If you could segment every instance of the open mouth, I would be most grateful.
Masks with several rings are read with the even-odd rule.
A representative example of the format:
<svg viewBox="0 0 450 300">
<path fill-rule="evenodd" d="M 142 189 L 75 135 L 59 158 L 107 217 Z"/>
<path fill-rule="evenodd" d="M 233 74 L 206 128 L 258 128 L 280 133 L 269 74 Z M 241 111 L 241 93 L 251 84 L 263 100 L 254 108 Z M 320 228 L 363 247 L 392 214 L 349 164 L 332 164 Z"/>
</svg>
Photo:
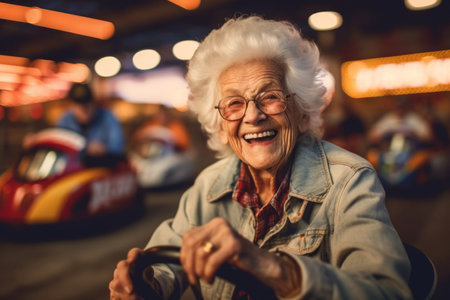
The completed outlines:
<svg viewBox="0 0 450 300">
<path fill-rule="evenodd" d="M 256 142 L 261 142 L 271 140 L 276 136 L 277 132 L 278 131 L 272 130 L 267 130 L 269 131 L 265 131 L 257 133 L 253 133 L 245 134 L 243 137 L 245 141 L 251 144 L 251 143 Z"/>
</svg>

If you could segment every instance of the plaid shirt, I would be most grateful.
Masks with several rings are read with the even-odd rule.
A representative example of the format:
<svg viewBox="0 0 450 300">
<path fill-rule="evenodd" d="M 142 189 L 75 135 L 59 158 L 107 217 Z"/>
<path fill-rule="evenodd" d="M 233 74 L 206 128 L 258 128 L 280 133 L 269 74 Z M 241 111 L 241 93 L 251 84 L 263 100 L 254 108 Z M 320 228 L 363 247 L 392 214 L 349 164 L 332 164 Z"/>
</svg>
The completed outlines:
<svg viewBox="0 0 450 300">
<path fill-rule="evenodd" d="M 266 205 L 262 206 L 250 173 L 246 165 L 242 163 L 239 177 L 237 181 L 235 190 L 232 197 L 234 201 L 236 201 L 244 207 L 249 207 L 255 215 L 256 223 L 254 242 L 263 237 L 283 216 L 283 206 L 288 196 L 289 190 L 290 169 L 286 173 L 279 186 L 278 189 L 271 199 Z"/>
<path fill-rule="evenodd" d="M 256 220 L 256 224 L 254 242 L 255 242 L 264 237 L 267 232 L 283 217 L 283 206 L 289 193 L 290 167 L 284 176 L 276 192 L 268 203 L 263 206 L 256 191 L 256 188 L 249 171 L 246 165 L 242 163 L 240 173 L 232 198 L 244 207 L 249 207 L 252 211 Z M 250 300 L 252 299 L 244 290 L 238 290 L 233 298 L 237 300 Z"/>
</svg>

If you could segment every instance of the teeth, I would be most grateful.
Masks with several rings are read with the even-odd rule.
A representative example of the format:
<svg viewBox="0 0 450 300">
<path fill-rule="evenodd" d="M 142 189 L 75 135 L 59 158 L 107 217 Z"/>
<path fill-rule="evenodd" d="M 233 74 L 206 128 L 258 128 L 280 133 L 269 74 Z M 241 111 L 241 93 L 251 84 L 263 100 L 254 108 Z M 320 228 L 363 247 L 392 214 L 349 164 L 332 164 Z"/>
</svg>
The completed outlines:
<svg viewBox="0 0 450 300">
<path fill-rule="evenodd" d="M 258 133 L 254 133 L 246 134 L 244 135 L 244 139 L 248 140 L 253 139 L 262 138 L 275 135 L 275 131 L 273 130 L 268 130 L 270 131 L 266 131 Z"/>
</svg>

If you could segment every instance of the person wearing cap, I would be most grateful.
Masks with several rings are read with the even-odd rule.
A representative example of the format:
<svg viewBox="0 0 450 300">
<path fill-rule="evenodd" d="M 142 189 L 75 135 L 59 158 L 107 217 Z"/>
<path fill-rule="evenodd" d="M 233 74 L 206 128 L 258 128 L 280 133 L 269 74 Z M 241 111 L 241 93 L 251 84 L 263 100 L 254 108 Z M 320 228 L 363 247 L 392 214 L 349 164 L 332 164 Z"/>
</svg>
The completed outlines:
<svg viewBox="0 0 450 300">
<path fill-rule="evenodd" d="M 65 113 L 59 121 L 57 127 L 77 132 L 86 138 L 87 144 L 84 153 L 84 159 L 87 164 L 95 164 L 106 165 L 113 164 L 124 155 L 124 138 L 122 128 L 119 122 L 113 114 L 108 110 L 99 106 L 95 101 L 93 92 L 88 84 L 74 83 L 68 94 L 68 100 L 72 103 L 69 111 Z"/>
<path fill-rule="evenodd" d="M 146 247 L 161 245 L 180 246 L 180 265 L 160 264 L 148 268 L 145 273 L 148 284 L 165 299 L 178 299 L 189 284 L 200 284 L 203 299 L 248 299 L 252 297 L 242 289 L 214 275 L 222 263 L 228 263 L 254 276 L 273 290 L 279 299 L 408 299 L 412 298 L 408 283 L 411 265 L 402 243 L 390 220 L 384 201 L 384 190 L 373 167 L 363 158 L 321 139 L 321 111 L 326 102 L 324 85 L 317 46 L 304 38 L 295 26 L 285 21 L 268 20 L 255 16 L 229 19 L 220 29 L 212 31 L 199 46 L 189 63 L 187 77 L 192 94 L 190 106 L 209 137 L 208 144 L 222 158 L 202 171 L 191 188 L 182 195 L 175 218 L 163 222 L 155 231 Z M 133 248 L 117 265 L 109 285 L 111 299 L 141 299 L 130 277 L 135 261 L 144 250 Z M 240 282 L 244 290 L 246 282 Z"/>
</svg>

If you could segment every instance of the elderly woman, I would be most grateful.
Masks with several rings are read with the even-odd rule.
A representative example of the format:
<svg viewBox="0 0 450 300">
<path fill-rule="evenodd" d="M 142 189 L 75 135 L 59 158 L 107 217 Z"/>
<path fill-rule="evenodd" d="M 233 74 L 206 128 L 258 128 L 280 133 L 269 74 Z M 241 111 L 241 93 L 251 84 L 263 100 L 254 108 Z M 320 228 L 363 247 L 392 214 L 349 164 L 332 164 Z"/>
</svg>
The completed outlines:
<svg viewBox="0 0 450 300">
<path fill-rule="evenodd" d="M 246 271 L 273 289 L 279 298 L 358 299 L 406 299 L 411 297 L 407 282 L 410 271 L 409 262 L 401 242 L 391 223 L 384 202 L 384 192 L 375 172 L 368 162 L 357 156 L 320 139 L 320 111 L 325 101 L 317 46 L 303 38 L 291 23 L 267 20 L 254 16 L 229 20 L 220 29 L 212 31 L 201 44 L 190 62 L 187 77 L 192 93 L 191 107 L 209 136 L 208 145 L 223 158 L 201 172 L 194 185 L 182 196 L 175 218 L 162 223 L 154 233 L 147 246 L 164 245 L 181 245 L 180 257 L 182 266 L 160 265 L 153 267 L 151 286 L 165 299 L 179 297 L 189 282 L 195 285 L 199 280 L 204 299 L 238 299 L 245 294 L 230 283 L 213 277 L 219 266 L 226 262 Z M 132 249 L 125 260 L 119 262 L 110 285 L 111 299 L 138 299 L 129 275 L 134 261 L 143 250 Z"/>
</svg>

